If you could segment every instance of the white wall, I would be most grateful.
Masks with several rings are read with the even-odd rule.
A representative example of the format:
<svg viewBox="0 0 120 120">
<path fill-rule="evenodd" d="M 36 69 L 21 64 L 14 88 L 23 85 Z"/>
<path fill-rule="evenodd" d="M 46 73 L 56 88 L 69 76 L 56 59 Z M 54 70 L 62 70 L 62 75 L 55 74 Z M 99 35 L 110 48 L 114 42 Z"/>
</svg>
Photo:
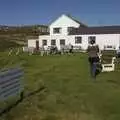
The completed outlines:
<svg viewBox="0 0 120 120">
<path fill-rule="evenodd" d="M 81 46 L 82 49 L 87 49 L 88 45 L 88 38 L 87 37 L 89 36 L 83 35 L 70 35 L 69 38 L 69 42 L 74 46 Z M 82 37 L 82 43 L 78 44 L 75 43 L 75 37 Z"/>
<path fill-rule="evenodd" d="M 104 47 L 104 45 L 111 45 L 116 47 L 116 49 L 117 49 L 119 45 L 120 35 L 120 34 L 102 34 L 100 35 L 96 35 L 96 42 L 100 47 L 100 49 L 103 49 Z"/>
<path fill-rule="evenodd" d="M 84 49 L 87 49 L 88 45 L 88 37 L 91 36 L 96 36 L 96 44 L 98 44 L 101 50 L 102 49 L 104 48 L 104 45 L 111 45 L 116 46 L 117 49 L 119 45 L 120 35 L 120 34 L 99 34 L 95 35 L 91 34 L 92 35 L 88 34 L 90 35 L 68 35 L 70 36 L 64 35 L 54 35 L 48 36 L 42 35 L 44 36 L 39 36 L 39 45 L 42 46 L 42 40 L 45 40 L 43 39 L 47 40 L 47 46 L 51 46 L 51 40 L 54 39 L 56 40 L 56 45 L 58 48 L 59 50 L 60 48 L 60 39 L 65 39 L 66 43 L 64 44 L 68 45 L 70 43 L 75 46 L 80 46 Z M 75 44 L 75 37 L 78 36 L 82 37 L 82 43 L 80 44 Z"/>
<path fill-rule="evenodd" d="M 116 50 L 118 48 L 120 40 L 120 34 L 100 34 L 92 35 L 94 34 L 89 35 L 91 34 L 87 35 L 78 35 L 72 36 L 71 35 L 70 40 L 73 45 L 77 45 L 75 43 L 75 36 L 81 36 L 82 38 L 82 44 L 78 44 L 81 45 L 82 48 L 85 49 L 87 48 L 88 44 L 88 37 L 91 36 L 96 36 L 96 44 L 98 44 L 100 49 L 104 49 L 104 45 L 111 45 L 116 47 Z"/>
<path fill-rule="evenodd" d="M 47 47 L 51 45 L 51 40 L 49 35 L 42 35 L 40 36 L 39 37 L 39 47 L 42 47 L 42 40 L 47 40 L 47 46 L 44 47 Z"/>
<path fill-rule="evenodd" d="M 42 35 L 44 36 L 39 36 L 39 45 L 42 46 L 42 40 L 47 40 L 47 46 L 51 46 L 51 40 L 54 39 L 56 40 L 56 45 L 58 48 L 59 50 L 60 48 L 60 39 L 65 39 L 65 43 L 66 45 L 71 44 L 75 46 L 80 46 L 84 49 L 87 49 L 88 44 L 86 43 L 88 43 L 87 36 L 85 35 L 77 35 L 82 37 L 82 44 L 75 44 L 75 35 L 69 35 L 71 36 L 63 35 L 56 35 L 46 36 Z"/>
<path fill-rule="evenodd" d="M 79 24 L 65 15 L 63 15 L 61 16 L 55 21 L 50 25 L 50 35 L 53 35 L 53 28 L 60 28 L 58 27 L 62 28 L 61 34 L 66 35 L 68 34 L 67 29 L 69 27 L 76 27 L 77 28 L 81 25 Z"/>
<path fill-rule="evenodd" d="M 42 35 L 44 36 L 39 36 L 39 45 L 42 46 L 42 40 L 47 40 L 47 46 L 51 46 L 51 40 L 54 39 L 56 40 L 56 45 L 58 48 L 59 50 L 60 48 L 60 39 L 65 39 L 66 43 L 64 44 L 69 44 L 69 36 L 63 35 L 54 35 L 48 36 Z M 46 46 L 45 45 L 45 47 L 46 47 Z"/>
<path fill-rule="evenodd" d="M 29 39 L 28 42 L 28 47 L 36 47 L 36 40 L 38 39 Z"/>
</svg>

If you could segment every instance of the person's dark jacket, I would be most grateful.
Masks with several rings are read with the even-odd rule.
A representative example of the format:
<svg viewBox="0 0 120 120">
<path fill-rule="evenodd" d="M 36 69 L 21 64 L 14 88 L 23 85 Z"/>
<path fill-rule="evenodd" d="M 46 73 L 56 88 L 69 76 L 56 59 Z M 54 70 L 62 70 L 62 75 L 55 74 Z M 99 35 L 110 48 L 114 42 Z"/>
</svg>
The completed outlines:
<svg viewBox="0 0 120 120">
<path fill-rule="evenodd" d="M 92 45 L 89 45 L 87 50 L 89 58 L 90 57 L 91 58 L 98 57 L 99 49 L 98 45 L 94 45 L 96 44 Z"/>
</svg>

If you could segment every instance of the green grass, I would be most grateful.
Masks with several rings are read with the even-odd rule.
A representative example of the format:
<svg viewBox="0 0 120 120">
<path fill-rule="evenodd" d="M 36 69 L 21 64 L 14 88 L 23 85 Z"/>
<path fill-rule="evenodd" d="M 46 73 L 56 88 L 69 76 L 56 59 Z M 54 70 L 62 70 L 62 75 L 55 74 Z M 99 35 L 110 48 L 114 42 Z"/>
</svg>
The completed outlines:
<svg viewBox="0 0 120 120">
<path fill-rule="evenodd" d="M 105 73 L 101 73 L 97 78 L 95 83 L 91 78 L 89 72 L 89 68 L 86 54 L 76 54 L 73 56 L 64 55 L 62 56 L 46 56 L 42 57 L 39 55 L 35 55 L 29 56 L 26 54 L 22 54 L 18 56 L 13 55 L 8 57 L 6 52 L 4 53 L 0 53 L 0 68 L 5 68 L 11 66 L 16 65 L 21 63 L 25 73 L 24 79 L 25 93 L 32 91 L 36 89 L 41 86 L 45 86 L 46 90 L 43 91 L 23 100 L 24 101 L 14 108 L 8 113 L 1 117 L 1 120 L 58 120 L 120 120 L 120 79 L 119 81 L 120 75 L 120 70 L 119 72 L 120 65 L 118 64 L 115 72 Z"/>
<path fill-rule="evenodd" d="M 13 48 L 23 46 L 23 45 L 18 43 L 15 41 L 13 41 L 9 39 L 0 38 L 0 52 L 2 52 L 8 50 L 8 48 Z"/>
</svg>

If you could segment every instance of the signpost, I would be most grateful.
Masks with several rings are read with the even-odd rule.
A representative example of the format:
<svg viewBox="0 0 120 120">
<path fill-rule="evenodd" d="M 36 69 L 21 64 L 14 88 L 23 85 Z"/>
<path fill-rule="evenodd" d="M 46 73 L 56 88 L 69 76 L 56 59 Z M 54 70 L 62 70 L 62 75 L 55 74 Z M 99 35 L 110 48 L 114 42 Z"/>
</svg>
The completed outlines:
<svg viewBox="0 0 120 120">
<path fill-rule="evenodd" d="M 3 71 L 0 72 L 0 100 L 6 100 L 10 97 L 13 97 L 17 95 L 21 92 L 23 88 L 21 84 L 21 80 L 23 77 L 23 72 L 21 68 L 13 68 Z"/>
</svg>

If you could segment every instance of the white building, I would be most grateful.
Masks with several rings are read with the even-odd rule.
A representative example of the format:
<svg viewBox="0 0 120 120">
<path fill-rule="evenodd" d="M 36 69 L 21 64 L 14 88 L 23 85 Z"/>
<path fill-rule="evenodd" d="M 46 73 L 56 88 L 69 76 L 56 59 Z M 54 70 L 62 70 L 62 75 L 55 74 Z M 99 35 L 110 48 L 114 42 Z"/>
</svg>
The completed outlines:
<svg viewBox="0 0 120 120">
<path fill-rule="evenodd" d="M 66 15 L 63 14 L 50 25 L 49 28 L 50 31 L 48 35 L 40 35 L 38 39 L 39 40 L 28 40 L 28 47 L 34 47 L 39 46 L 39 47 L 43 46 L 47 48 L 49 46 L 55 45 L 56 46 L 57 46 L 59 50 L 61 47 L 61 45 L 66 45 L 71 44 L 74 46 L 79 46 L 83 49 L 86 50 L 90 39 L 94 39 L 98 45 L 99 45 L 100 49 L 104 49 L 105 46 L 111 47 L 112 45 L 116 50 L 120 45 L 120 26 L 107 26 L 93 27 L 89 27 L 86 25 L 76 20 L 70 16 Z"/>
</svg>

